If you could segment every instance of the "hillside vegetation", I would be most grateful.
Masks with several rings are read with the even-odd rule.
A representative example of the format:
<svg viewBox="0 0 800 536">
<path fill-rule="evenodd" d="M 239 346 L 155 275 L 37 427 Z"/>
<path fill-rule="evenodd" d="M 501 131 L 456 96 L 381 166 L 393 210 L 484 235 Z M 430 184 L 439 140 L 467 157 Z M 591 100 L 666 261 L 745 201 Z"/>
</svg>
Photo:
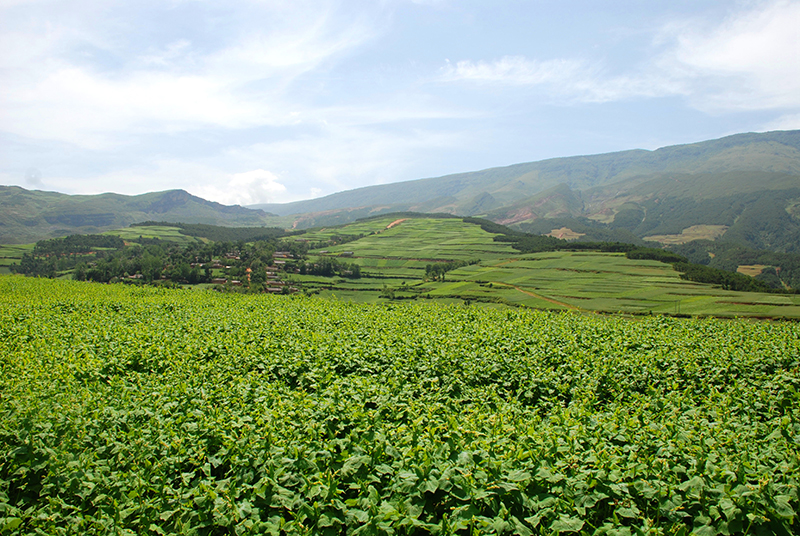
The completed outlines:
<svg viewBox="0 0 800 536">
<path fill-rule="evenodd" d="M 66 196 L 49 192 L 32 192 L 16 187 L 0 187 L 0 243 L 22 243 L 77 233 L 95 233 L 146 221 L 234 226 L 278 226 L 297 230 L 346 224 L 364 218 L 405 211 L 482 217 L 523 231 L 548 234 L 555 230 L 586 240 L 607 240 L 641 243 L 643 239 L 661 240 L 666 244 L 683 242 L 684 230 L 716 229 L 698 238 L 714 238 L 746 248 L 795 253 L 800 236 L 800 131 L 738 134 L 717 140 L 662 148 L 654 151 L 636 150 L 605 154 L 552 159 L 460 174 L 367 187 L 300 202 L 253 206 L 251 210 L 208 202 L 180 190 L 129 197 L 112 194 L 96 196 Z"/>
<path fill-rule="evenodd" d="M 131 224 L 151 220 L 235 226 L 262 226 L 279 224 L 279 219 L 263 211 L 223 205 L 193 196 L 182 190 L 150 193 L 134 196 L 111 194 L 70 196 L 53 192 L 31 191 L 16 186 L 0 186 L 0 243 L 17 244 L 32 242 L 47 238 L 55 238 L 75 234 L 90 234 L 126 227 Z"/>
<path fill-rule="evenodd" d="M 641 320 L 546 312 L 409 305 L 358 305 L 300 297 L 244 296 L 1 276 L 0 281 L 0 392 L 0 531 L 21 534 L 520 534 L 795 534 L 797 525 L 800 428 L 798 413 L 800 336 L 796 324 L 650 318 Z"/>
<path fill-rule="evenodd" d="M 443 211 L 466 215 L 475 214 L 474 205 L 490 202 L 489 196 L 501 207 L 562 184 L 572 189 L 584 189 L 615 183 L 629 179 L 643 180 L 645 176 L 665 173 L 692 174 L 726 173 L 737 171 L 755 171 L 800 176 L 800 131 L 740 134 L 710 141 L 662 148 L 655 151 L 636 150 L 597 155 L 560 158 L 433 178 L 367 187 L 335 194 L 323 198 L 280 205 L 256 205 L 280 215 L 328 211 L 361 207 L 394 206 L 393 210 L 400 210 L 399 205 L 423 212 Z"/>
</svg>

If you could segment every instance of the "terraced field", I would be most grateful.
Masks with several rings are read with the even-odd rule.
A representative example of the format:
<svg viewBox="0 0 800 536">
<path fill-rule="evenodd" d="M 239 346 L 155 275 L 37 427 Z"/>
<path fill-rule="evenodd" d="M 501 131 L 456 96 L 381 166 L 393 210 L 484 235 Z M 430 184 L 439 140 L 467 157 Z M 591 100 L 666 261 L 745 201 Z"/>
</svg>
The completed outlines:
<svg viewBox="0 0 800 536">
<path fill-rule="evenodd" d="M 360 281 L 303 276 L 295 277 L 306 289 L 318 289 L 320 295 L 355 302 L 377 302 L 385 299 L 386 289 L 392 290 L 395 299 L 433 300 L 444 303 L 469 301 L 484 306 L 496 307 L 500 304 L 539 308 L 641 314 L 673 314 L 791 318 L 800 318 L 800 296 L 727 291 L 708 285 L 683 280 L 671 265 L 655 261 L 627 259 L 624 254 L 568 251 L 522 255 L 505 243 L 492 241 L 492 235 L 477 226 L 454 219 L 409 219 L 387 228 L 395 219 L 389 218 L 359 223 L 359 227 L 343 226 L 335 231 L 351 235 L 374 233 L 358 240 L 326 249 L 324 254 L 312 251 L 311 255 L 347 256 L 348 261 L 361 264 L 363 277 Z M 424 281 L 426 266 L 436 262 L 477 260 L 481 262 L 447 272 L 444 281 Z M 326 230 L 324 235 L 308 234 L 309 238 L 333 235 L 334 230 Z"/>
<path fill-rule="evenodd" d="M 125 228 L 104 233 L 110 235 L 118 236 L 127 242 L 136 242 L 140 237 L 152 239 L 156 238 L 163 241 L 172 242 L 179 244 L 187 244 L 201 241 L 201 239 L 181 234 L 179 228 L 166 226 L 138 226 Z"/>
<path fill-rule="evenodd" d="M 362 278 L 356 279 L 290 274 L 284 277 L 290 284 L 300 286 L 304 292 L 335 299 L 360 303 L 377 303 L 388 299 L 433 301 L 441 303 L 470 303 L 482 307 L 525 307 L 635 314 L 670 314 L 773 318 L 800 318 L 800 296 L 726 291 L 716 287 L 682 280 L 670 265 L 654 261 L 628 259 L 623 254 L 567 251 L 523 255 L 504 242 L 495 242 L 492 234 L 457 218 L 443 219 L 389 216 L 338 227 L 315 230 L 290 239 L 316 243 L 338 239 L 345 242 L 311 251 L 308 262 L 312 263 L 326 257 L 360 265 Z M 134 243 L 140 236 L 183 244 L 202 240 L 181 234 L 178 228 L 166 226 L 144 226 L 109 232 Z M 33 245 L 0 247 L 0 273 L 8 273 L 8 265 L 19 261 L 23 253 L 32 249 Z M 448 271 L 441 281 L 426 277 L 426 267 L 458 261 L 472 264 Z"/>
<path fill-rule="evenodd" d="M 32 252 L 35 244 L 25 244 L 23 245 L 0 245 L 0 274 L 6 274 L 10 273 L 9 268 L 10 264 L 18 264 L 22 258 L 23 254 Z"/>
</svg>

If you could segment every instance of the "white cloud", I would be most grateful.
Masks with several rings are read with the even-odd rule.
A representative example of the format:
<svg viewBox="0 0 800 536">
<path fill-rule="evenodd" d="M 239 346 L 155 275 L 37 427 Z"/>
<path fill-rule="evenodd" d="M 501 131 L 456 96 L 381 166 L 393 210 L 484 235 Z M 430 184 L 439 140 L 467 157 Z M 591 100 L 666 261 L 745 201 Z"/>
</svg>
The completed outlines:
<svg viewBox="0 0 800 536">
<path fill-rule="evenodd" d="M 544 92 L 548 93 L 553 100 L 591 102 L 606 102 L 635 97 L 656 97 L 680 92 L 679 83 L 655 76 L 607 76 L 600 66 L 593 66 L 581 61 L 568 59 L 561 59 L 542 61 L 532 60 L 519 56 L 507 56 L 493 62 L 458 61 L 455 66 L 449 64 L 443 69 L 441 80 L 446 82 L 459 81 L 469 81 L 478 83 L 533 87 L 542 86 Z"/>
<path fill-rule="evenodd" d="M 561 83 L 582 74 L 586 67 L 576 60 L 553 60 L 545 61 L 529 60 L 521 56 L 508 56 L 493 62 L 477 61 L 458 61 L 455 66 L 448 64 L 443 73 L 442 80 L 447 81 L 467 80 L 471 81 L 500 83 L 518 85 L 537 85 L 547 83 Z"/>
<path fill-rule="evenodd" d="M 335 2 L 293 2 L 262 6 L 258 12 L 264 23 L 254 20 L 215 49 L 205 51 L 185 38 L 174 39 L 161 48 L 151 46 L 132 56 L 111 38 L 102 37 L 82 27 L 83 20 L 70 25 L 42 21 L 0 35 L 0 108 L 4 131 L 27 138 L 63 141 L 91 149 L 111 149 L 136 134 L 183 132 L 199 128 L 217 127 L 231 129 L 296 123 L 296 110 L 303 107 L 294 99 L 291 86 L 297 77 L 370 40 L 375 34 L 367 16 L 346 19 L 335 16 Z M 95 56 L 124 57 L 124 65 L 112 68 L 85 59 L 87 46 Z M 99 28 L 114 21 L 93 21 Z"/>
<path fill-rule="evenodd" d="M 698 108 L 710 111 L 757 110 L 800 107 L 800 6 L 800 2 L 780 1 L 759 4 L 756 8 L 736 12 L 722 22 L 685 21 L 666 24 L 654 40 L 661 49 L 640 66 L 623 74 L 610 74 L 604 66 L 577 59 L 552 59 L 543 61 L 517 56 L 507 56 L 494 61 L 461 61 L 443 68 L 440 80 L 448 82 L 460 81 L 496 85 L 538 87 L 552 99 L 588 102 L 604 102 L 643 97 L 685 96 Z"/>
<path fill-rule="evenodd" d="M 715 27 L 698 26 L 687 30 L 667 28 L 665 32 L 672 35 L 675 42 L 674 48 L 666 53 L 663 59 L 665 66 L 673 71 L 672 76 L 691 79 L 696 85 L 694 95 L 702 106 L 724 110 L 739 109 L 769 109 L 800 106 L 800 18 L 800 2 L 777 1 L 763 4 L 757 8 L 735 14 Z"/>
<path fill-rule="evenodd" d="M 769 122 L 763 126 L 762 130 L 766 131 L 779 130 L 800 130 L 800 113 L 796 114 L 790 114 L 784 115 L 774 120 Z"/>
<path fill-rule="evenodd" d="M 302 137 L 233 148 L 226 153 L 226 160 L 234 162 L 241 162 L 245 165 L 261 165 L 275 171 L 290 190 L 305 197 L 309 186 L 316 188 L 315 195 L 326 195 L 336 191 L 379 183 L 385 183 L 416 178 L 411 172 L 428 151 L 435 152 L 465 145 L 468 134 L 460 132 L 450 133 L 440 133 L 421 130 L 389 130 L 371 126 L 345 125 L 335 123 L 320 126 L 318 131 Z"/>
<path fill-rule="evenodd" d="M 286 188 L 273 173 L 262 169 L 252 170 L 252 171 L 229 175 L 218 183 L 212 183 L 197 187 L 194 191 L 199 197 L 229 205 L 248 205 L 273 202 L 279 199 L 280 194 L 286 192 Z"/>
</svg>

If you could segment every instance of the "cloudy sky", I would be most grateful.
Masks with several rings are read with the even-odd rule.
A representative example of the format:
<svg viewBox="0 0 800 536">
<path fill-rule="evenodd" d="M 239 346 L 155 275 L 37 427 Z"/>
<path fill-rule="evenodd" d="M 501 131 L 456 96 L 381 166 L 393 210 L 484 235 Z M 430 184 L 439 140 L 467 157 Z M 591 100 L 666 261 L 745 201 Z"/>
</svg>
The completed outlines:
<svg viewBox="0 0 800 536">
<path fill-rule="evenodd" d="M 739 132 L 800 129 L 800 1 L 674 0 L 253 0 L 226 2 L 205 0 L 0 0 L 0 184 L 73 193 L 117 192 L 127 194 L 178 188 L 228 205 L 294 201 L 368 185 L 435 176 L 549 158 L 701 141 Z"/>
</svg>

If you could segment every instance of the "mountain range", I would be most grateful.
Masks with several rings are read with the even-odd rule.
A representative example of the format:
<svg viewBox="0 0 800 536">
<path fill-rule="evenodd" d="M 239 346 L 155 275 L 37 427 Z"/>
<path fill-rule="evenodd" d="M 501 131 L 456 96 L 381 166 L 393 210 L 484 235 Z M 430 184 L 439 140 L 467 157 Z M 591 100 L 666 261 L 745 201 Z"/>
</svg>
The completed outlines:
<svg viewBox="0 0 800 536">
<path fill-rule="evenodd" d="M 432 178 L 366 187 L 294 203 L 228 207 L 197 198 L 181 190 L 132 196 L 105 194 L 97 196 L 69 196 L 47 192 L 32 192 L 16 187 L 0 187 L 0 241 L 17 243 L 74 232 L 95 232 L 147 220 L 239 226 L 274 225 L 299 229 L 347 223 L 363 217 L 398 211 L 434 212 L 483 217 L 522 231 L 546 234 L 561 229 L 569 236 L 632 241 L 648 239 L 669 243 L 719 237 L 759 249 L 794 252 L 800 243 L 800 130 L 739 134 L 709 141 L 661 148 L 653 151 L 633 150 L 596 155 L 559 158 Z"/>
<path fill-rule="evenodd" d="M 0 186 L 0 243 L 30 243 L 41 239 L 65 236 L 71 234 L 90 234 L 126 227 L 133 223 L 154 220 L 175 222 L 198 223 L 233 226 L 262 226 L 274 221 L 276 217 L 261 210 L 219 204 L 192 195 L 182 190 L 174 190 L 131 196 L 110 193 L 95 195 L 70 195 L 53 192 L 32 191 L 16 186 Z"/>
</svg>

